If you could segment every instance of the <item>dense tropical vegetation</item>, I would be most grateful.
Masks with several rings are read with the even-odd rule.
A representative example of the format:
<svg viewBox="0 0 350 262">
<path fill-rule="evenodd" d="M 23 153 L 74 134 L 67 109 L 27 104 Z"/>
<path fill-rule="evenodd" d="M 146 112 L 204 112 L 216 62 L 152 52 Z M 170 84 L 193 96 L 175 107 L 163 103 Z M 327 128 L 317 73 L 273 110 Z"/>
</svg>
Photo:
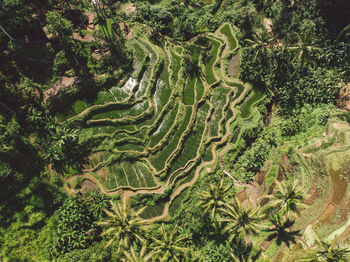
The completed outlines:
<svg viewBox="0 0 350 262">
<path fill-rule="evenodd" d="M 346 0 L 250 0 L 150 0 L 146 1 L 78 0 L 3 0 L 0 6 L 0 261 L 348 261 L 350 256 L 348 186 L 349 182 L 350 82 L 350 3 Z"/>
</svg>

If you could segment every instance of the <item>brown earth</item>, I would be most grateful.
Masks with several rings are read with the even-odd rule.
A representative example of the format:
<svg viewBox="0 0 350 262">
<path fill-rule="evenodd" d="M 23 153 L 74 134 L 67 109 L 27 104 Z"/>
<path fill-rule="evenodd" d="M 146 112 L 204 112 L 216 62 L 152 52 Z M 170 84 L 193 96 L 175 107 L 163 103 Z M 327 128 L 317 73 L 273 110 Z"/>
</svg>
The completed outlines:
<svg viewBox="0 0 350 262">
<path fill-rule="evenodd" d="M 338 102 L 338 106 L 339 108 L 347 111 L 350 112 L 350 83 L 348 83 L 340 89 L 339 99 Z"/>
<path fill-rule="evenodd" d="M 60 78 L 53 84 L 53 86 L 47 90 L 43 92 L 44 96 L 43 102 L 46 104 L 49 99 L 56 97 L 59 93 L 61 89 L 65 89 L 69 88 L 75 84 L 76 84 L 82 81 L 82 78 L 78 76 L 72 77 L 68 77 L 64 76 Z"/>
</svg>

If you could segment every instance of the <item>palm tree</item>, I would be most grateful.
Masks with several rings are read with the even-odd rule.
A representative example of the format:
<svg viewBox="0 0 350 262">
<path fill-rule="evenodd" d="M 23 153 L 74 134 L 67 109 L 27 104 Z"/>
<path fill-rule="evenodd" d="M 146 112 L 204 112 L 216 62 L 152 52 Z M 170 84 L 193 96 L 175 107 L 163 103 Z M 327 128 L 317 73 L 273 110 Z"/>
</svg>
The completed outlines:
<svg viewBox="0 0 350 262">
<path fill-rule="evenodd" d="M 146 251 L 146 245 L 143 245 L 141 249 L 139 254 L 138 255 L 132 246 L 130 248 L 130 252 L 126 251 L 124 251 L 125 258 L 124 258 L 120 261 L 125 262 L 148 262 L 152 258 L 153 254 L 152 252 L 147 254 Z"/>
<path fill-rule="evenodd" d="M 261 229 L 261 225 L 258 223 L 263 219 L 263 215 L 260 214 L 258 208 L 254 208 L 249 205 L 243 207 L 240 202 L 235 198 L 233 205 L 227 203 L 224 208 L 220 208 L 220 210 L 224 216 L 224 218 L 218 221 L 226 224 L 221 233 L 230 233 L 229 239 L 229 243 L 235 238 L 242 233 L 246 238 L 250 238 L 253 235 L 257 235 Z"/>
<path fill-rule="evenodd" d="M 252 37 L 252 39 L 246 39 L 244 40 L 247 44 L 249 47 L 253 49 L 255 54 L 254 56 L 254 60 L 255 60 L 263 54 L 271 53 L 271 48 L 269 47 L 270 45 L 274 40 L 274 38 L 269 36 L 266 34 L 253 34 Z"/>
<path fill-rule="evenodd" d="M 289 242 L 296 243 L 295 239 L 299 234 L 300 230 L 292 231 L 287 231 L 287 229 L 293 226 L 295 222 L 296 221 L 293 221 L 288 218 L 284 220 L 279 215 L 275 216 L 272 215 L 270 219 L 270 220 L 273 225 L 269 228 L 265 230 L 270 233 L 267 239 L 269 241 L 270 241 L 276 238 L 277 245 L 280 246 L 283 242 L 288 246 L 289 246 Z"/>
<path fill-rule="evenodd" d="M 230 255 L 232 258 L 234 262 L 252 262 L 257 260 L 261 254 L 261 250 L 257 251 L 255 251 L 254 252 L 252 243 L 246 243 L 241 239 L 239 238 L 238 237 L 230 248 Z"/>
<path fill-rule="evenodd" d="M 296 55 L 293 61 L 296 60 L 301 64 L 303 64 L 305 60 L 306 59 L 313 53 L 321 52 L 324 50 L 321 48 L 316 46 L 313 40 L 308 38 L 306 35 L 301 36 L 297 33 L 295 33 L 296 39 L 297 39 L 297 43 L 296 43 L 292 46 L 287 47 L 288 50 L 296 51 Z"/>
<path fill-rule="evenodd" d="M 272 202 L 268 205 L 275 210 L 275 212 L 281 211 L 289 217 L 291 213 L 298 213 L 298 209 L 307 207 L 308 206 L 302 202 L 308 197 L 308 194 L 304 192 L 304 187 L 300 183 L 296 178 L 293 182 L 286 181 L 282 182 L 276 181 L 276 188 L 273 196 L 267 196 L 268 198 L 272 198 Z"/>
<path fill-rule="evenodd" d="M 143 243 L 142 233 L 144 230 L 145 221 L 138 218 L 138 215 L 145 209 L 143 208 L 137 212 L 135 216 L 132 216 L 130 210 L 130 206 L 125 204 L 125 202 L 122 204 L 119 203 L 117 207 L 113 201 L 110 201 L 112 209 L 111 211 L 103 209 L 107 216 L 107 218 L 101 221 L 97 222 L 97 224 L 105 228 L 101 235 L 102 237 L 109 236 L 113 236 L 106 245 L 106 248 L 110 246 L 114 241 L 118 240 L 119 242 L 118 251 L 122 247 L 126 248 L 130 244 L 134 241 L 138 240 Z"/>
<path fill-rule="evenodd" d="M 211 217 L 214 218 L 218 208 L 220 208 L 224 206 L 226 200 L 231 194 L 230 189 L 232 188 L 233 184 L 229 184 L 229 185 L 225 187 L 223 179 L 222 179 L 216 183 L 216 185 L 211 184 L 210 187 L 209 191 L 199 192 L 200 197 L 200 201 L 198 202 L 198 206 L 202 206 L 204 208 L 204 212 L 205 214 L 209 212 L 210 210 L 211 214 Z"/>
<path fill-rule="evenodd" d="M 152 237 L 154 244 L 153 249 L 155 257 L 161 261 L 180 261 L 179 254 L 185 253 L 187 249 L 179 245 L 190 236 L 186 235 L 182 235 L 178 234 L 179 232 L 179 227 L 176 225 L 168 236 L 167 231 L 166 233 L 164 222 L 160 228 L 160 237 L 156 238 Z"/>
<path fill-rule="evenodd" d="M 343 248 L 339 247 L 339 243 L 337 246 L 336 243 L 336 238 L 334 238 L 332 242 L 328 241 L 318 241 L 318 249 L 314 250 L 308 249 L 304 252 L 308 254 L 303 258 L 302 258 L 297 261 L 302 261 L 315 262 L 322 261 L 329 262 L 327 261 L 334 262 L 344 262 L 349 261 L 350 257 L 350 249 L 348 248 Z"/>
</svg>

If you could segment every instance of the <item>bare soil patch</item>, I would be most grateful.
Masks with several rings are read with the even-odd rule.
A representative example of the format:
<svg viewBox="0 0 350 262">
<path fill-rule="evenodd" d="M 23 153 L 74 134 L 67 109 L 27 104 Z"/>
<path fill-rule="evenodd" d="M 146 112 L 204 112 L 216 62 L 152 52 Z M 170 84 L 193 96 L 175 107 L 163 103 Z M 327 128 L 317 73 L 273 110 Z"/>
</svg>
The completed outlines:
<svg viewBox="0 0 350 262">
<path fill-rule="evenodd" d="M 125 14 L 129 16 L 134 14 L 136 11 L 136 7 L 131 4 L 133 3 L 130 3 L 126 5 L 124 10 Z"/>
<path fill-rule="evenodd" d="M 338 102 L 338 106 L 339 108 L 347 111 L 350 112 L 350 83 L 347 83 L 345 86 L 340 89 L 339 99 Z"/>
<path fill-rule="evenodd" d="M 53 84 L 53 86 L 52 87 L 45 91 L 44 92 L 44 98 L 43 102 L 46 103 L 47 103 L 48 100 L 57 96 L 61 90 L 61 89 L 65 89 L 69 88 L 75 84 L 76 84 L 82 81 L 82 78 L 77 76 L 73 77 L 68 77 L 64 76 L 60 78 Z"/>
</svg>

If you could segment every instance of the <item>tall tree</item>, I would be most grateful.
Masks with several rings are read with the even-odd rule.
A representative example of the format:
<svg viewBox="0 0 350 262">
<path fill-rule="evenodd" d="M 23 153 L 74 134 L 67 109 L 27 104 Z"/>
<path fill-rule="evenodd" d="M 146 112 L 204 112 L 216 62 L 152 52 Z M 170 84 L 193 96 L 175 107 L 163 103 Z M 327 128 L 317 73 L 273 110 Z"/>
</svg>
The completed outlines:
<svg viewBox="0 0 350 262">
<path fill-rule="evenodd" d="M 315 249 L 308 249 L 304 250 L 306 254 L 306 256 L 298 260 L 299 261 L 312 262 L 321 262 L 325 261 L 334 262 L 345 262 L 349 261 L 350 257 L 350 249 L 348 248 L 343 248 L 336 244 L 337 239 L 335 238 L 334 237 L 333 241 L 323 241 L 325 240 L 318 241 L 318 248 L 314 250 Z"/>
<path fill-rule="evenodd" d="M 276 185 L 275 190 L 273 196 L 267 196 L 267 198 L 272 198 L 272 200 L 268 207 L 273 209 L 275 213 L 276 212 L 281 212 L 289 218 L 291 214 L 296 214 L 299 212 L 298 209 L 308 207 L 303 202 L 308 196 L 303 187 L 297 178 L 293 182 L 287 181 L 282 182 L 276 181 Z"/>
<path fill-rule="evenodd" d="M 267 34 L 260 34 L 256 33 L 252 35 L 252 39 L 246 39 L 244 40 L 248 46 L 254 50 L 254 59 L 256 59 L 260 62 L 263 62 L 261 61 L 265 54 L 271 54 L 271 48 L 270 46 L 274 39 L 274 38 L 270 36 Z"/>
<path fill-rule="evenodd" d="M 154 242 L 154 246 L 152 248 L 154 252 L 156 258 L 160 261 L 180 261 L 181 255 L 186 252 L 187 249 L 181 246 L 181 243 L 188 239 L 189 235 L 183 235 L 179 234 L 179 226 L 175 225 L 170 233 L 171 234 L 167 233 L 164 223 L 160 226 L 160 234 L 159 238 L 151 237 Z"/>
<path fill-rule="evenodd" d="M 295 35 L 296 41 L 297 39 L 296 43 L 286 48 L 291 51 L 295 52 L 295 58 L 292 60 L 295 60 L 302 65 L 306 62 L 308 62 L 311 56 L 312 55 L 316 53 L 320 53 L 324 50 L 322 48 L 318 47 L 314 39 L 310 38 L 305 34 L 300 35 L 300 34 L 296 32 Z"/>
<path fill-rule="evenodd" d="M 260 224 L 264 216 L 260 214 L 259 209 L 251 207 L 251 205 L 242 206 L 240 202 L 235 198 L 233 204 L 226 204 L 224 208 L 220 208 L 221 213 L 223 214 L 224 218 L 218 221 L 221 222 L 225 225 L 221 233 L 229 233 L 229 242 L 230 242 L 241 234 L 242 234 L 248 239 L 250 239 L 252 235 L 258 235 L 262 227 Z"/>
<path fill-rule="evenodd" d="M 233 185 L 234 184 L 230 184 L 224 187 L 224 183 L 223 179 L 219 180 L 215 185 L 211 184 L 209 190 L 207 191 L 201 192 L 199 193 L 200 197 L 200 201 L 198 202 L 198 206 L 200 206 L 204 209 L 204 213 L 206 213 L 210 212 L 211 217 L 214 218 L 216 213 L 218 209 L 219 208 L 223 207 L 226 201 L 232 194 L 231 189 Z"/>
<path fill-rule="evenodd" d="M 146 262 L 150 261 L 153 255 L 153 253 L 147 253 L 146 249 L 146 245 L 143 245 L 139 253 L 138 254 L 132 246 L 130 248 L 130 252 L 128 251 L 124 251 L 125 258 L 124 258 L 120 261 L 125 262 Z"/>
<path fill-rule="evenodd" d="M 118 251 L 121 248 L 126 248 L 135 241 L 143 242 L 143 236 L 142 236 L 146 222 L 143 220 L 137 217 L 143 210 L 143 209 L 140 210 L 133 216 L 130 211 L 130 206 L 123 202 L 121 205 L 119 202 L 118 206 L 112 201 L 110 201 L 112 209 L 111 211 L 106 209 L 103 211 L 107 214 L 107 218 L 96 223 L 106 229 L 101 234 L 102 237 L 111 237 L 111 238 L 106 245 L 106 248 L 110 246 L 117 240 L 118 242 Z"/>
</svg>

